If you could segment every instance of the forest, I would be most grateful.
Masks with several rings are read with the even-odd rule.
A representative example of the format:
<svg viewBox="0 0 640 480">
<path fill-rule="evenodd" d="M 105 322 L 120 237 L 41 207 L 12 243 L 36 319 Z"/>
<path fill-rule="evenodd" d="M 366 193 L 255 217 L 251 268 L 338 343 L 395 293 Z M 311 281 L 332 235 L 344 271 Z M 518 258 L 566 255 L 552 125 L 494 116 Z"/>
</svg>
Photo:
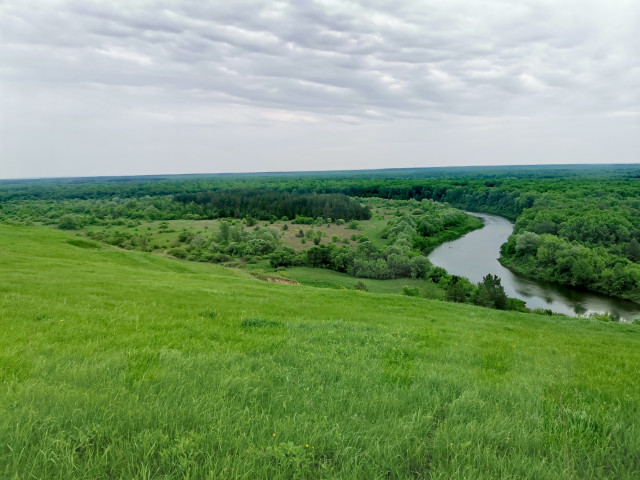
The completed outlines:
<svg viewBox="0 0 640 480">
<path fill-rule="evenodd" d="M 186 204 L 193 203 L 206 206 L 212 211 L 211 215 L 215 217 L 226 217 L 241 218 L 249 216 L 262 220 L 268 220 L 273 217 L 278 218 L 284 217 L 294 219 L 298 217 L 307 217 L 313 219 L 318 217 L 331 218 L 340 218 L 344 220 L 365 220 L 371 218 L 370 210 L 357 201 L 342 194 L 303 194 L 290 192 L 258 189 L 232 189 L 193 193 L 186 193 L 175 195 L 173 200 Z"/>
<path fill-rule="evenodd" d="M 511 269 L 538 278 L 640 302 L 640 166 L 568 166 L 443 168 L 346 172 L 218 175 L 7 181 L 0 182 L 0 219 L 6 222 L 24 224 L 46 224 L 72 230 L 98 226 L 124 226 L 131 222 L 211 219 L 222 218 L 267 221 L 290 219 L 295 224 L 347 222 L 370 218 L 371 212 L 358 199 L 414 200 L 420 204 L 425 200 L 445 203 L 460 209 L 497 214 L 516 221 L 513 234 L 502 248 L 502 262 Z M 404 260 L 397 264 L 392 256 L 407 241 L 411 252 L 426 253 L 442 240 L 440 227 L 457 229 L 461 225 L 433 222 L 406 214 L 390 227 L 384 246 L 390 253 L 381 253 L 379 245 L 369 244 L 361 238 L 347 255 L 337 244 L 318 246 L 307 263 L 367 277 L 382 278 L 408 274 L 410 269 Z M 272 255 L 277 250 L 263 245 L 268 234 L 257 233 L 260 247 L 238 250 L 230 248 L 208 250 L 205 256 L 234 255 L 256 252 Z M 203 259 L 202 248 L 176 244 L 174 254 Z M 129 239 L 122 237 L 121 244 L 145 242 L 141 236 L 132 235 Z M 400 229 L 407 231 L 408 240 L 400 235 L 399 246 L 395 244 Z M 289 254 L 280 250 L 281 262 L 289 262 Z M 387 262 L 386 270 L 380 260 Z"/>
</svg>

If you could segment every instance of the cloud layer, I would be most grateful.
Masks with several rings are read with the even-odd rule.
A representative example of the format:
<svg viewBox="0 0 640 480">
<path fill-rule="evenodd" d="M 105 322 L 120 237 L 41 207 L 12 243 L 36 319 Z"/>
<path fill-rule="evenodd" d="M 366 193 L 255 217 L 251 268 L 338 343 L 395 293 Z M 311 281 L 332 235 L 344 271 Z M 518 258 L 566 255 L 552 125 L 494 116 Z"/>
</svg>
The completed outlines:
<svg viewBox="0 0 640 480">
<path fill-rule="evenodd" d="M 405 165 L 470 164 L 473 149 L 459 151 L 444 141 L 458 141 L 454 129 L 472 141 L 480 130 L 491 140 L 482 151 L 496 154 L 496 163 L 519 163 L 506 135 L 523 136 L 525 129 L 538 136 L 534 145 L 547 141 L 549 150 L 564 148 L 570 156 L 582 154 L 570 145 L 593 142 L 594 132 L 613 133 L 586 151 L 606 152 L 615 137 L 618 156 L 599 161 L 640 161 L 634 133 L 640 135 L 640 2 L 624 1 L 465 0 L 396 2 L 304 1 L 171 1 L 167 0 L 83 1 L 8 0 L 0 4 L 0 85 L 2 97 L 0 124 L 0 176 L 77 175 L 95 173 L 154 173 L 158 171 L 232 171 L 229 165 L 211 160 L 221 157 L 243 170 L 315 169 L 323 158 L 304 149 L 332 151 L 344 169 L 400 165 L 377 154 L 374 166 L 366 163 L 370 146 L 384 140 L 407 158 Z M 419 156 L 424 148 L 445 153 L 438 162 Z M 571 136 L 567 143 L 550 134 L 558 129 Z M 169 155 L 182 152 L 182 166 L 176 166 Z M 257 142 L 255 150 L 235 142 Z M 578 119 L 583 130 L 565 125 Z M 40 136 L 42 148 L 32 141 Z M 548 152 L 537 161 L 548 161 Z"/>
</svg>

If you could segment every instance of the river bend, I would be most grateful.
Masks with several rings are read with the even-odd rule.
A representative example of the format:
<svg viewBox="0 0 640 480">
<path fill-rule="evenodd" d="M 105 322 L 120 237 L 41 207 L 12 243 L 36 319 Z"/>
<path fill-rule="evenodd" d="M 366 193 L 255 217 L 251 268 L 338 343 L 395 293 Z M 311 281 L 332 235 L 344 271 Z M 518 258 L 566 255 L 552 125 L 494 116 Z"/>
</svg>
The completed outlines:
<svg viewBox="0 0 640 480">
<path fill-rule="evenodd" d="M 467 277 L 474 283 L 479 283 L 487 273 L 497 274 L 502 280 L 502 284 L 508 296 L 524 300 L 530 309 L 541 308 L 569 315 L 587 315 L 597 312 L 609 312 L 618 320 L 629 321 L 640 317 L 640 304 L 600 294 L 583 291 L 549 282 L 533 279 L 513 272 L 499 264 L 500 246 L 507 240 L 513 229 L 513 224 L 505 218 L 492 215 L 467 212 L 482 219 L 485 227 L 469 233 L 458 239 L 444 244 L 435 249 L 428 257 L 433 264 L 444 268 L 451 274 Z"/>
</svg>

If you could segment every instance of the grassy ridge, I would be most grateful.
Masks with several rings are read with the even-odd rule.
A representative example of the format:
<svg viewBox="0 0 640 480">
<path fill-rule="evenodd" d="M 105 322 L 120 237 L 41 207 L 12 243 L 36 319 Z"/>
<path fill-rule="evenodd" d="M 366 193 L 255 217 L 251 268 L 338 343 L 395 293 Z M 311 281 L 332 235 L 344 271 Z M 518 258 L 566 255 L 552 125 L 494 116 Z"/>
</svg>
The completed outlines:
<svg viewBox="0 0 640 480">
<path fill-rule="evenodd" d="M 261 282 L 240 271 L 114 249 L 48 229 L 0 226 L 0 473 L 1 478 L 515 478 L 637 478 L 640 472 L 637 453 L 640 449 L 639 407 L 640 327 L 574 319 L 558 320 L 533 315 L 502 312 L 423 299 Z"/>
<path fill-rule="evenodd" d="M 363 279 L 351 276 L 347 274 L 324 269 L 304 267 L 288 267 L 284 273 L 285 278 L 293 280 L 305 285 L 325 288 L 344 289 L 354 289 L 359 282 L 364 283 L 367 287 L 367 291 L 372 293 L 395 294 L 401 294 L 404 286 L 417 288 L 422 296 L 430 298 L 444 299 L 444 290 L 438 285 L 423 279 L 402 278 L 385 280 Z"/>
</svg>

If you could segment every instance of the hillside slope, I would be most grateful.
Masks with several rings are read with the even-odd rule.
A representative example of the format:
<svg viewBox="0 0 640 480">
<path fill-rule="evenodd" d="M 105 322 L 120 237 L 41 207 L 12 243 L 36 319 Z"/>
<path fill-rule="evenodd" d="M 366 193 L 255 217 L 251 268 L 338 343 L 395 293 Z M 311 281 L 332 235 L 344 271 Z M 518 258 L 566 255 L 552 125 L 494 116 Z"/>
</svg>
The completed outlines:
<svg viewBox="0 0 640 480">
<path fill-rule="evenodd" d="M 640 379 L 640 327 L 497 311 L 418 298 L 265 283 L 237 271 L 207 264 L 190 263 L 137 252 L 122 251 L 48 229 L 0 226 L 0 478 L 637 478 L 640 474 Z"/>
</svg>

